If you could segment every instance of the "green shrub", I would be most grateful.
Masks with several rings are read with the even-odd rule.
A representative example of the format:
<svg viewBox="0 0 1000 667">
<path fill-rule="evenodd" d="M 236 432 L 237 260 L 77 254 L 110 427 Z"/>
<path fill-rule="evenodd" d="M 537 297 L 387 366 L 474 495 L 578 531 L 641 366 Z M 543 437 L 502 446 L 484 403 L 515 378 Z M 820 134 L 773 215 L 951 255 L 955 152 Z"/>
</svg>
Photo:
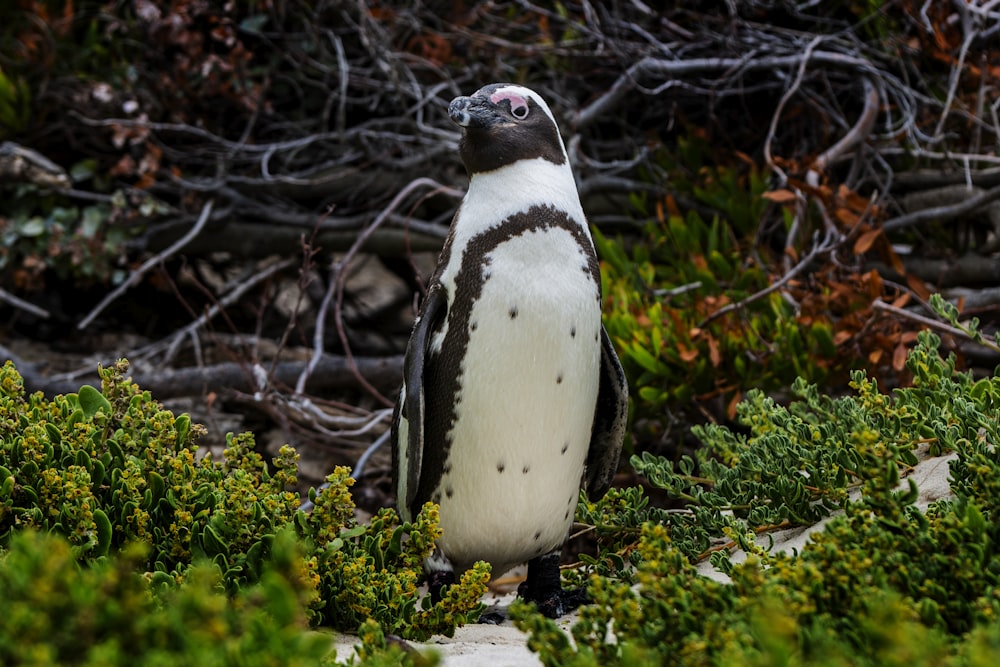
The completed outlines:
<svg viewBox="0 0 1000 667">
<path fill-rule="evenodd" d="M 302 585 L 295 568 L 281 567 L 301 560 L 293 534 L 286 531 L 275 541 L 276 560 L 265 568 L 259 583 L 229 597 L 222 591 L 218 568 L 208 564 L 189 569 L 186 584 L 152 594 L 145 578 L 139 574 L 148 546 L 137 542 L 115 556 L 79 566 L 74 549 L 63 537 L 24 529 L 11 539 L 8 552 L 0 558 L 0 597 L 4 602 L 4 613 L 0 617 L 0 663 L 7 665 L 164 665 L 187 664 L 212 665 L 316 665 L 333 655 L 331 636 L 309 631 L 304 608 L 298 603 Z"/>
<path fill-rule="evenodd" d="M 580 504 L 585 519 L 599 520 L 603 546 L 589 590 L 595 604 L 584 608 L 572 630 L 575 646 L 550 623 L 523 604 L 511 608 L 518 625 L 531 633 L 531 643 L 546 665 L 680 664 L 936 665 L 941 664 L 994 664 L 1000 653 L 1000 518 L 996 514 L 1000 483 L 1000 376 L 981 379 L 956 371 L 954 357 L 940 358 L 937 337 L 924 331 L 906 361 L 915 384 L 884 396 L 860 371 L 853 376 L 854 395 L 831 400 L 800 380 L 795 386 L 800 400 L 785 408 L 753 391 L 738 411 L 748 436 L 715 425 L 697 431 L 703 442 L 699 475 L 693 476 L 694 460 L 672 462 L 648 455 L 632 459 L 653 485 L 688 501 L 687 511 L 652 510 L 636 490 L 620 490 L 599 503 Z M 912 482 L 899 489 L 900 479 L 915 461 L 913 450 L 923 445 L 931 456 L 952 450 L 958 455 L 951 465 L 952 500 L 937 500 L 923 514 L 913 505 L 918 495 Z M 807 524 L 841 509 L 799 554 L 772 554 L 757 543 L 757 535 L 777 527 Z M 712 551 L 712 563 L 731 577 L 731 586 L 700 575 L 692 564 Z M 732 564 L 727 553 L 730 546 L 741 546 L 749 555 L 745 563 Z"/>
<path fill-rule="evenodd" d="M 606 328 L 619 349 L 634 400 L 633 420 L 643 424 L 635 436 L 657 438 L 660 433 L 644 433 L 645 427 L 664 428 L 664 410 L 689 410 L 693 401 L 720 397 L 731 408 L 750 387 L 771 390 L 787 387 L 797 376 L 816 383 L 825 380 L 832 371 L 848 365 L 848 360 L 838 360 L 829 305 L 808 294 L 803 303 L 793 304 L 777 290 L 717 318 L 716 313 L 770 287 L 775 259 L 758 235 L 768 201 L 761 196 L 768 188 L 766 176 L 756 168 L 745 165 L 707 167 L 713 162 L 704 141 L 681 139 L 674 155 L 660 157 L 672 191 L 684 205 L 670 197 L 657 203 L 636 199 L 635 209 L 647 212 L 642 236 L 629 246 L 595 231 L 595 242 L 602 260 Z"/>
<path fill-rule="evenodd" d="M 313 513 L 301 513 L 295 488 L 297 454 L 286 445 L 269 467 L 255 450 L 251 434 L 229 435 L 222 462 L 198 453 L 196 439 L 203 429 L 185 415 L 175 416 L 124 377 L 126 362 L 101 370 L 102 389 L 85 386 L 78 392 L 48 400 L 40 394 L 25 396 L 23 381 L 9 361 L 0 370 L 0 549 L 27 530 L 57 533 L 68 539 L 73 557 L 85 566 L 143 544 L 141 554 L 129 557 L 137 572 L 144 575 L 157 595 L 178 588 L 210 563 L 221 588 L 231 596 L 242 595 L 248 587 L 259 585 L 278 557 L 274 545 L 278 535 L 293 530 L 302 547 L 302 558 L 282 566 L 296 578 L 298 602 L 311 622 L 353 632 L 365 621 L 377 622 L 386 632 L 416 639 L 454 632 L 455 627 L 477 618 L 489 573 L 488 564 L 477 564 L 437 605 L 419 597 L 416 587 L 422 563 L 439 533 L 436 507 L 430 504 L 412 522 L 402 523 L 391 509 L 382 510 L 367 524 L 356 523 L 347 469 L 338 468 L 328 478 L 331 487 L 317 496 Z"/>
</svg>

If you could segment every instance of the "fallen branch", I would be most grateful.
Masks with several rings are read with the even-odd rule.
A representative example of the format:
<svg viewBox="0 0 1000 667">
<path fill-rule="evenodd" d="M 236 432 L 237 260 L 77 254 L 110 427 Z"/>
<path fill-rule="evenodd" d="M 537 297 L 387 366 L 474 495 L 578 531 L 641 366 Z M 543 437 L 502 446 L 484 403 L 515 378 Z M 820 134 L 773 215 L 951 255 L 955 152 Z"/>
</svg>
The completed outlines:
<svg viewBox="0 0 1000 667">
<path fill-rule="evenodd" d="M 996 186 L 960 203 L 915 211 L 886 221 L 883 225 L 883 230 L 887 232 L 921 223 L 935 220 L 943 222 L 954 219 L 1000 199 L 1000 186 Z"/>
<path fill-rule="evenodd" d="M 38 317 L 44 319 L 49 319 L 50 313 L 46 310 L 22 299 L 0 288 L 0 301 L 5 302 L 14 307 L 18 308 Z"/>
<path fill-rule="evenodd" d="M 206 366 L 132 373 L 132 380 L 159 400 L 187 396 L 202 396 L 212 393 L 223 395 L 239 392 L 251 394 L 259 389 L 251 368 L 246 363 L 224 362 Z M 356 368 L 372 385 L 389 392 L 398 386 L 402 373 L 402 356 L 376 357 L 355 357 L 350 364 L 344 356 L 326 354 L 315 363 L 315 371 L 305 388 L 313 393 L 360 389 L 351 368 Z M 71 377 L 46 377 L 37 372 L 35 365 L 15 358 L 15 363 L 24 378 L 26 392 L 41 391 L 49 396 L 76 392 L 84 384 L 101 384 L 96 371 Z M 296 382 L 307 362 L 302 359 L 276 362 L 268 379 L 270 383 L 291 386 Z"/>
<path fill-rule="evenodd" d="M 809 53 L 801 53 L 782 56 L 758 57 L 756 52 L 740 58 L 694 58 L 683 60 L 668 60 L 651 57 L 643 58 L 628 68 L 615 82 L 607 92 L 573 115 L 571 125 L 577 131 L 590 125 L 612 108 L 618 105 L 629 92 L 638 86 L 639 78 L 644 76 L 677 77 L 706 72 L 746 72 L 760 70 L 773 70 L 802 65 L 804 61 L 816 65 L 826 65 L 871 71 L 875 69 L 871 62 L 864 58 L 831 51 L 820 50 Z"/>
<path fill-rule="evenodd" d="M 203 206 L 199 217 L 195 224 L 183 237 L 161 252 L 149 259 L 129 275 L 128 279 L 105 296 L 77 325 L 78 330 L 86 329 L 89 325 L 106 307 L 130 288 L 138 283 L 143 276 L 154 267 L 160 264 L 177 252 L 198 235 L 209 219 L 214 205 L 214 200 L 208 200 Z"/>
<path fill-rule="evenodd" d="M 421 187 L 433 187 L 432 193 L 442 192 L 458 197 L 462 196 L 462 192 L 442 185 L 433 179 L 422 177 L 414 180 L 401 190 L 388 205 L 358 237 L 356 241 L 344 256 L 333 267 L 334 278 L 330 282 L 319 309 L 313 338 L 314 344 L 314 360 L 323 354 L 326 316 L 335 298 L 334 319 L 338 334 L 349 363 L 353 356 L 342 321 L 342 310 L 343 292 L 346 281 L 348 265 L 367 240 L 413 191 Z M 296 393 L 301 393 L 306 381 L 313 371 L 310 363 L 304 370 L 296 385 Z M 391 406 L 393 402 L 382 395 L 374 387 L 370 387 L 371 394 L 381 402 Z M 359 380 L 364 387 L 365 379 L 359 376 Z"/>
</svg>

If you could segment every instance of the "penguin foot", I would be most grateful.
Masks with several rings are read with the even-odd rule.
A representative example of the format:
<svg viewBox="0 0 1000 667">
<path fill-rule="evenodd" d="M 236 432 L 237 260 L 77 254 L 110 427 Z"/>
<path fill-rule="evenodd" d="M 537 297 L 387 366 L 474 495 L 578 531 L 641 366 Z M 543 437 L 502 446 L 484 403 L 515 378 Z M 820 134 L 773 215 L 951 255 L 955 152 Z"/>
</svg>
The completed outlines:
<svg viewBox="0 0 1000 667">
<path fill-rule="evenodd" d="M 456 582 L 455 573 L 451 570 L 437 570 L 430 572 L 427 576 L 428 586 L 428 590 L 432 603 L 436 604 L 442 600 L 443 589 Z"/>
<path fill-rule="evenodd" d="M 496 612 L 490 612 L 481 614 L 477 622 L 480 624 L 493 625 L 501 625 L 505 620 L 503 614 Z"/>
<path fill-rule="evenodd" d="M 589 601 L 583 588 L 562 590 L 559 569 L 560 553 L 556 551 L 535 558 L 529 561 L 527 579 L 518 588 L 518 595 L 527 601 L 535 603 L 539 611 L 547 617 L 555 619 Z"/>
<path fill-rule="evenodd" d="M 530 602 L 534 602 L 538 610 L 548 618 L 557 619 L 580 606 L 589 602 L 585 589 L 581 588 L 571 589 L 555 589 L 543 592 L 539 595 L 535 595 L 531 589 L 522 583 L 518 591 L 520 597 Z"/>
</svg>

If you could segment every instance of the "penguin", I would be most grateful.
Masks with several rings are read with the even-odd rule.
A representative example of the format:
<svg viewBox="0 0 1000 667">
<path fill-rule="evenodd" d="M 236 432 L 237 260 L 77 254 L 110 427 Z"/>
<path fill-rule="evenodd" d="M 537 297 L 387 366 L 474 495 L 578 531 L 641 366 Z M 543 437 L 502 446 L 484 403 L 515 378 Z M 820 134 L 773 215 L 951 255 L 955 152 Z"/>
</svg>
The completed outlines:
<svg viewBox="0 0 1000 667">
<path fill-rule="evenodd" d="M 627 421 L 627 385 L 624 372 L 601 319 L 602 296 L 598 259 L 563 142 L 551 109 L 537 93 L 518 84 L 494 83 L 450 102 L 449 116 L 462 130 L 459 153 L 471 181 L 455 215 L 406 348 L 403 381 L 391 424 L 394 483 L 401 520 L 410 521 L 427 500 L 438 504 L 441 535 L 424 566 L 432 599 L 479 559 L 491 563 L 493 578 L 527 561 L 527 576 L 518 593 L 554 619 L 586 600 L 582 592 L 561 589 L 559 558 L 572 524 L 581 486 L 592 500 L 605 495 L 618 464 Z"/>
</svg>

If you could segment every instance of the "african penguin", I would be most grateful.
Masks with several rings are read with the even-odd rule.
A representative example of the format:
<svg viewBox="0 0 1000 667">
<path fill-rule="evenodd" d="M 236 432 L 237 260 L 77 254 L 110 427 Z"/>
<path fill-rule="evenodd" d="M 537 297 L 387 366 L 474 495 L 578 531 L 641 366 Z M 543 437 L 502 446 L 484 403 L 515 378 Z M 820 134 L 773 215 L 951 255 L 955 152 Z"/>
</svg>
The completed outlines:
<svg viewBox="0 0 1000 667">
<path fill-rule="evenodd" d="M 393 461 L 398 507 L 403 520 L 411 520 L 427 500 L 439 503 L 441 536 L 426 566 L 432 597 L 478 560 L 489 561 L 494 577 L 527 560 L 528 576 L 519 593 L 554 618 L 583 599 L 561 588 L 558 568 L 560 551 L 572 524 L 581 484 L 593 500 L 606 493 L 618 463 L 627 417 L 627 386 L 620 362 L 602 325 L 600 275 L 596 253 L 556 121 L 545 101 L 530 88 L 497 82 L 451 102 L 448 115 L 463 130 L 459 153 L 470 177 L 469 189 L 455 216 L 407 347 L 403 382 L 392 423 Z"/>
</svg>

